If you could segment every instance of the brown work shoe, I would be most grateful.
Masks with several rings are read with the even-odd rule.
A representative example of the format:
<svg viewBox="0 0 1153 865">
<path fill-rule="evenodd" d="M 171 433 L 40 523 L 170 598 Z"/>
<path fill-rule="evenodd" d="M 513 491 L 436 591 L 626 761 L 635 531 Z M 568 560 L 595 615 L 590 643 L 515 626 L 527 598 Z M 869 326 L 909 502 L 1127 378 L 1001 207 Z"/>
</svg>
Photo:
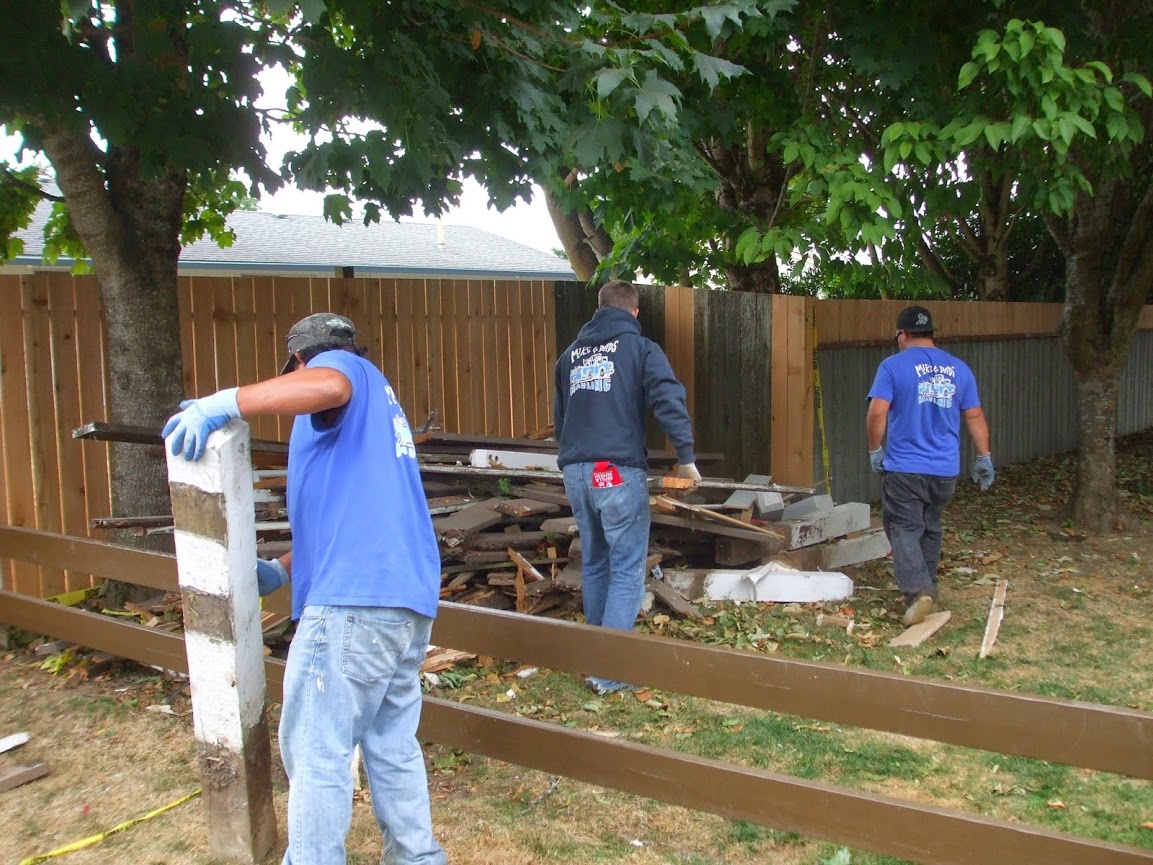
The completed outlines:
<svg viewBox="0 0 1153 865">
<path fill-rule="evenodd" d="M 917 597 L 907 608 L 903 618 L 903 623 L 906 628 L 923 622 L 928 615 L 932 612 L 934 605 L 934 600 L 930 595 L 924 594 Z"/>
</svg>

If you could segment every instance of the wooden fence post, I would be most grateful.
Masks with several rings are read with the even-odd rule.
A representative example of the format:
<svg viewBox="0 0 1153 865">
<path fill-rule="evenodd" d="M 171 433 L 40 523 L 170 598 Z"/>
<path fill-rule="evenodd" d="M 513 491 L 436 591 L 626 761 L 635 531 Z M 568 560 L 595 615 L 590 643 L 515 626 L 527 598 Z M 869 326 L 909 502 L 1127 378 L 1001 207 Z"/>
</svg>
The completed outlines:
<svg viewBox="0 0 1153 865">
<path fill-rule="evenodd" d="M 256 555 L 249 427 L 244 421 L 234 421 L 210 437 L 205 454 L 197 463 L 167 454 L 179 580 L 183 602 L 185 633 L 199 765 L 204 790 L 210 850 L 215 856 L 245 863 L 259 862 L 278 840 L 272 798 L 270 741 L 266 714 L 262 632 L 255 574 Z"/>
</svg>

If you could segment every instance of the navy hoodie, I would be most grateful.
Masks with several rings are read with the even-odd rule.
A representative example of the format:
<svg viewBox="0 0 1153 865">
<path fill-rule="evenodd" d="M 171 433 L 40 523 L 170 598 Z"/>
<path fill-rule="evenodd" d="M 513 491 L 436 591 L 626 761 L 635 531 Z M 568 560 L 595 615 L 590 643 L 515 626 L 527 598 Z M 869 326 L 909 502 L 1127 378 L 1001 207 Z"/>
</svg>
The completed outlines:
<svg viewBox="0 0 1153 865">
<path fill-rule="evenodd" d="M 684 386 L 677 380 L 663 351 L 655 342 L 642 336 L 639 321 L 627 310 L 611 307 L 599 309 L 582 328 L 573 344 L 559 357 L 555 368 L 556 390 L 554 413 L 559 465 L 607 460 L 617 465 L 647 469 L 647 451 L 645 445 L 646 411 L 650 408 L 674 446 L 681 464 L 694 463 L 694 442 Z"/>
</svg>

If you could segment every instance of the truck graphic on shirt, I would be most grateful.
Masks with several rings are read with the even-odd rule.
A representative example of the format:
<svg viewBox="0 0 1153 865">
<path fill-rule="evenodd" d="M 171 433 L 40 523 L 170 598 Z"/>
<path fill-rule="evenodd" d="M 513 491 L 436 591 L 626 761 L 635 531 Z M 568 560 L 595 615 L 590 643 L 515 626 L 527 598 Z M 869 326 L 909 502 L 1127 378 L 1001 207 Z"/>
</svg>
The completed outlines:
<svg viewBox="0 0 1153 865">
<path fill-rule="evenodd" d="M 917 383 L 918 404 L 930 402 L 942 408 L 951 408 L 953 404 L 953 398 L 957 390 L 956 384 L 950 376 L 940 372 L 930 377 L 921 379 Z"/>
</svg>

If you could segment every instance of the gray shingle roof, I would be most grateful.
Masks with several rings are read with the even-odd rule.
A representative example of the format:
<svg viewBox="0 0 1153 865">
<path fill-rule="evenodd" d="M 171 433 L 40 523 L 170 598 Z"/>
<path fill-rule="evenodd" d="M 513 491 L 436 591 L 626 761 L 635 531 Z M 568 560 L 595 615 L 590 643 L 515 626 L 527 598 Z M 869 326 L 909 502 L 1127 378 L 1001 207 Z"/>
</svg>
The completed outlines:
<svg viewBox="0 0 1153 865">
<path fill-rule="evenodd" d="M 433 223 L 400 223 L 387 221 L 367 226 L 356 220 L 339 227 L 319 216 L 289 216 L 258 212 L 235 212 L 227 222 L 237 235 L 233 246 L 223 249 L 207 238 L 185 247 L 180 258 L 181 269 L 210 269 L 251 272 L 264 271 L 320 270 L 351 267 L 357 275 L 397 274 L 574 280 L 575 276 L 567 260 L 474 227 L 444 225 L 442 246 L 438 245 L 438 226 Z M 30 227 L 16 234 L 24 241 L 24 252 L 12 264 L 39 265 L 43 249 L 43 225 L 50 211 L 47 201 L 39 207 Z"/>
</svg>

